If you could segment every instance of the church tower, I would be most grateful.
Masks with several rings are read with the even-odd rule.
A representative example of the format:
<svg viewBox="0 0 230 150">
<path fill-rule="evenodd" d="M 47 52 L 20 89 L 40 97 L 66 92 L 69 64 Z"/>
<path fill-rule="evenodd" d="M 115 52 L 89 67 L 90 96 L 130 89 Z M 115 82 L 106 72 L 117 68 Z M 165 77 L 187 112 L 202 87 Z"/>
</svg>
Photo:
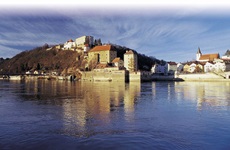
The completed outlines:
<svg viewBox="0 0 230 150">
<path fill-rule="evenodd" d="M 202 55 L 202 54 L 199 47 L 198 46 L 198 50 L 196 56 L 196 60 L 199 61 L 199 60 Z"/>
</svg>

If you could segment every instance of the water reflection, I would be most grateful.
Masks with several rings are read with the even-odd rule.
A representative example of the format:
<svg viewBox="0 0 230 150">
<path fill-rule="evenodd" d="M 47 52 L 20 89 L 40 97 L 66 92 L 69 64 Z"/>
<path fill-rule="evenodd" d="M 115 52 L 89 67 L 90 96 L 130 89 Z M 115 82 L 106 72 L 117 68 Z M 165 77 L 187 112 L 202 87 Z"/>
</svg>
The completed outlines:
<svg viewBox="0 0 230 150">
<path fill-rule="evenodd" d="M 77 134 L 81 136 L 89 136 L 88 134 L 95 133 L 94 128 L 101 126 L 108 126 L 113 121 L 114 117 L 111 117 L 112 113 L 118 111 L 125 111 L 124 119 L 130 118 L 130 114 L 134 111 L 134 101 L 136 97 L 140 91 L 140 83 L 131 85 L 122 83 L 104 82 L 99 82 L 95 83 L 89 82 L 81 82 L 75 87 L 79 87 L 76 90 L 77 95 L 73 103 L 65 103 L 62 105 L 63 109 L 63 117 L 66 122 L 64 126 L 65 130 L 65 133 L 72 133 Z M 78 130 L 76 133 L 76 126 Z M 72 129 L 74 131 L 68 131 Z"/>
<path fill-rule="evenodd" d="M 194 102 L 197 106 L 197 109 L 200 110 L 215 106 L 216 107 L 222 107 L 222 110 L 224 106 L 230 106 L 230 82 L 153 82 L 152 85 L 152 92 L 153 98 L 156 98 L 157 96 L 162 94 L 162 91 L 167 91 L 167 94 L 165 93 L 167 96 L 167 100 L 176 100 L 177 102 L 185 100 L 189 100 Z"/>
<path fill-rule="evenodd" d="M 60 81 L 34 80 L 27 80 L 23 83 L 23 87 L 16 93 L 24 93 L 20 95 L 22 96 L 24 101 L 35 101 L 39 104 L 48 105 L 58 105 L 62 107 L 63 128 L 63 132 L 67 134 L 71 134 L 81 136 L 88 136 L 86 135 L 94 132 L 88 130 L 93 130 L 93 126 L 105 126 L 111 124 L 113 112 L 119 113 L 123 113 L 123 119 L 127 121 L 132 121 L 133 119 L 135 104 L 140 93 L 141 88 L 140 83 L 136 82 L 128 84 L 124 83 L 114 82 L 70 82 Z"/>
<path fill-rule="evenodd" d="M 149 149 L 153 148 L 160 149 L 200 149 L 223 149 L 229 146 L 229 126 L 230 122 L 229 117 L 229 83 L 216 82 L 168 82 L 136 83 L 122 84 L 124 83 L 102 82 L 72 82 L 40 80 L 17 81 L 1 81 L 0 88 L 0 116 L 1 120 L 0 129 L 0 148 L 3 144 L 3 149 L 48 149 L 84 149 L 106 149 L 110 148 L 117 149 Z"/>
</svg>

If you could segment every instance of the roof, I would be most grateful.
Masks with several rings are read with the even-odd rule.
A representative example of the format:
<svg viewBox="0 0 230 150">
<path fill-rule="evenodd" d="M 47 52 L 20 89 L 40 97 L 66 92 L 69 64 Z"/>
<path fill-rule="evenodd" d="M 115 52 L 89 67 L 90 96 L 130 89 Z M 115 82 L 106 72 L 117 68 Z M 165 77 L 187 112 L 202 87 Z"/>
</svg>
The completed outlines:
<svg viewBox="0 0 230 150">
<path fill-rule="evenodd" d="M 125 54 L 134 54 L 132 50 L 129 50 L 128 52 L 127 50 Z"/>
<path fill-rule="evenodd" d="M 128 50 L 128 52 L 127 50 L 125 54 L 134 54 L 136 53 L 132 50 Z"/>
<path fill-rule="evenodd" d="M 74 42 L 72 41 L 74 40 L 70 39 L 66 42 Z"/>
<path fill-rule="evenodd" d="M 107 64 L 99 64 L 94 68 L 97 69 L 103 69 L 107 67 Z"/>
<path fill-rule="evenodd" d="M 190 65 L 194 63 L 194 64 L 199 65 L 200 64 L 201 65 L 205 65 L 206 62 L 192 61 L 188 62 L 182 64 L 184 65 Z"/>
<path fill-rule="evenodd" d="M 115 58 L 112 62 L 113 63 L 119 62 L 121 60 L 120 57 Z"/>
<path fill-rule="evenodd" d="M 213 61 L 215 59 L 219 58 L 219 54 L 203 54 L 205 55 L 201 55 L 199 59 L 200 60 L 206 60 Z"/>
<path fill-rule="evenodd" d="M 172 61 L 168 62 L 166 62 L 170 65 L 177 65 L 177 63 L 175 62 L 170 62 Z"/>
<path fill-rule="evenodd" d="M 88 52 L 104 51 L 115 51 L 115 49 L 111 46 L 113 45 L 104 45 L 100 46 L 96 46 L 92 49 Z"/>
<path fill-rule="evenodd" d="M 230 56 L 230 50 L 227 50 L 225 54 L 223 55 L 226 56 Z"/>
<path fill-rule="evenodd" d="M 197 54 L 201 54 L 200 48 L 198 46 L 198 49 Z"/>
</svg>

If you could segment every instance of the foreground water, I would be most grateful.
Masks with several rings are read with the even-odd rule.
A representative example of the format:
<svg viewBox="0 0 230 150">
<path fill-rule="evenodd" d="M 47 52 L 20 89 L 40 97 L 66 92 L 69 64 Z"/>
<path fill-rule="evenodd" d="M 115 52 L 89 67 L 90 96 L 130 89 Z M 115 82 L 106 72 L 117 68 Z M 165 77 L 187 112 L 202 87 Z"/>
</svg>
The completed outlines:
<svg viewBox="0 0 230 150">
<path fill-rule="evenodd" d="M 68 82 L 62 81 L 31 80 L 27 81 L 0 81 L 0 149 L 230 149 L 230 82 L 226 83 L 222 82 L 170 82 L 132 83 L 126 84 L 122 83 L 104 82 Z"/>
</svg>

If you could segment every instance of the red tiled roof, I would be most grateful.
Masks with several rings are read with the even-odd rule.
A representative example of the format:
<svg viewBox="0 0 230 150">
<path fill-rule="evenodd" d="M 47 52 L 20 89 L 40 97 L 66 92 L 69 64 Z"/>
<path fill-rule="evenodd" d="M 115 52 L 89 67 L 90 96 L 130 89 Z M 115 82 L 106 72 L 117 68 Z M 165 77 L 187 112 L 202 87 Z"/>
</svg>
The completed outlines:
<svg viewBox="0 0 230 150">
<path fill-rule="evenodd" d="M 175 62 L 168 62 L 169 65 L 177 65 L 177 63 Z"/>
<path fill-rule="evenodd" d="M 200 55 L 202 56 L 198 59 L 201 60 L 207 60 L 212 61 L 217 58 L 219 58 L 219 54 L 203 54 L 205 55 Z"/>
<path fill-rule="evenodd" d="M 112 63 L 119 62 L 120 61 L 120 57 L 115 58 L 112 62 L 114 62 Z"/>
<path fill-rule="evenodd" d="M 103 45 L 101 46 L 96 46 L 92 49 L 88 52 L 102 51 L 113 51 L 113 49 L 111 45 Z"/>
<path fill-rule="evenodd" d="M 73 42 L 73 40 L 71 39 L 66 42 Z"/>
</svg>

